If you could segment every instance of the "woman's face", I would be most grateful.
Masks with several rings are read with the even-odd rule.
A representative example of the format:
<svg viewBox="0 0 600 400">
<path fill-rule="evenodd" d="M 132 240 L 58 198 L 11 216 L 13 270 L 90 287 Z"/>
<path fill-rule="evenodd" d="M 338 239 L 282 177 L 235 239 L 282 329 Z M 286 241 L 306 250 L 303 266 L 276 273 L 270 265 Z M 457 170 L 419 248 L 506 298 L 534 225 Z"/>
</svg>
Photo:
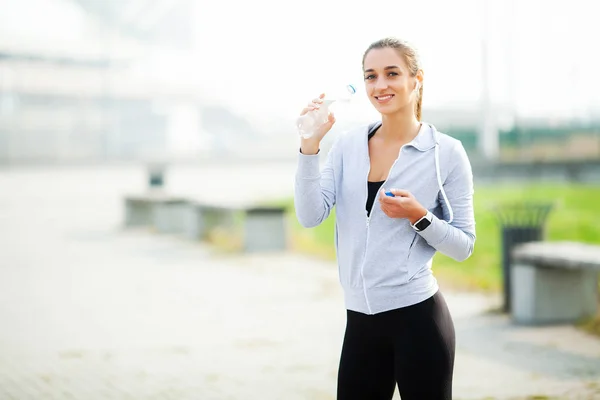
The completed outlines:
<svg viewBox="0 0 600 400">
<path fill-rule="evenodd" d="M 416 85 L 422 76 L 420 72 L 416 77 L 411 75 L 403 57 L 399 54 L 398 50 L 391 48 L 371 49 L 367 54 L 364 61 L 364 75 L 366 92 L 373 106 L 382 114 L 392 114 L 400 112 L 404 112 L 408 109 L 413 112 L 415 103 L 417 99 Z"/>
</svg>

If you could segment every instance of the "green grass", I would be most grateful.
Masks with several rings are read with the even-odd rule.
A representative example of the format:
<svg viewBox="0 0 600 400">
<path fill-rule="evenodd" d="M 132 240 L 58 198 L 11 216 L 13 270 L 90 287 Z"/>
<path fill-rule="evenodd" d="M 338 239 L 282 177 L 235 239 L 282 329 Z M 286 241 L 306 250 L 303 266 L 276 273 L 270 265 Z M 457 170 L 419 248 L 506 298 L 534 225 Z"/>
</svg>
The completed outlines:
<svg viewBox="0 0 600 400">
<path fill-rule="evenodd" d="M 600 244 L 600 226 L 597 222 L 600 215 L 600 186 L 574 185 L 539 185 L 510 185 L 476 186 L 474 201 L 477 235 L 477 239 L 473 255 L 466 261 L 459 263 L 439 253 L 434 258 L 433 271 L 444 284 L 457 288 L 474 290 L 495 291 L 500 290 L 502 284 L 501 277 L 501 253 L 500 230 L 493 208 L 497 205 L 524 201 L 551 202 L 555 205 L 548 218 L 546 226 L 546 240 L 566 240 Z M 283 203 L 289 208 L 289 217 L 293 232 L 292 239 L 295 250 L 333 260 L 335 256 L 333 236 L 335 209 L 327 220 L 317 227 L 310 229 L 302 228 L 296 220 L 293 209 L 293 200 L 288 200 Z"/>
</svg>

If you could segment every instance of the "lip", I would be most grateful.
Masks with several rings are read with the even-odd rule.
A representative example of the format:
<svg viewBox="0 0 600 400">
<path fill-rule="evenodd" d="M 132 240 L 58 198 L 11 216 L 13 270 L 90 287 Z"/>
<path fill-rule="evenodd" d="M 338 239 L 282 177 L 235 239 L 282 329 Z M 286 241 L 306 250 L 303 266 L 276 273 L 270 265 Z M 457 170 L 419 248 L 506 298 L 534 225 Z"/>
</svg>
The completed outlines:
<svg viewBox="0 0 600 400">
<path fill-rule="evenodd" d="M 378 103 L 383 104 L 387 103 L 393 99 L 395 95 L 391 94 L 384 94 L 386 95 L 382 95 L 374 96 L 374 97 Z"/>
</svg>

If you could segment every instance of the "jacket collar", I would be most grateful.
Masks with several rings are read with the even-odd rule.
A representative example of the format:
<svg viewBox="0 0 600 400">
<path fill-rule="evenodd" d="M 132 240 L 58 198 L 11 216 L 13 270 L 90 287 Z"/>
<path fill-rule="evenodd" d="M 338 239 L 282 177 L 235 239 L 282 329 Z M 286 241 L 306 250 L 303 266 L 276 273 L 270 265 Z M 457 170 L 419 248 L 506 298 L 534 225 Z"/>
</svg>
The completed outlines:
<svg viewBox="0 0 600 400">
<path fill-rule="evenodd" d="M 407 144 L 413 146 L 421 151 L 426 151 L 434 148 L 437 142 L 437 131 L 433 125 L 423 122 L 422 123 L 419 132 L 415 138 Z"/>
<path fill-rule="evenodd" d="M 435 127 L 431 124 L 425 123 L 427 122 L 422 122 L 421 127 L 416 137 L 410 142 L 405 145 L 412 146 L 421 151 L 426 151 L 431 149 L 436 146 L 437 140 L 437 131 Z M 367 135 L 380 127 L 382 123 L 381 121 L 377 121 L 377 122 L 370 124 L 367 130 Z"/>
</svg>

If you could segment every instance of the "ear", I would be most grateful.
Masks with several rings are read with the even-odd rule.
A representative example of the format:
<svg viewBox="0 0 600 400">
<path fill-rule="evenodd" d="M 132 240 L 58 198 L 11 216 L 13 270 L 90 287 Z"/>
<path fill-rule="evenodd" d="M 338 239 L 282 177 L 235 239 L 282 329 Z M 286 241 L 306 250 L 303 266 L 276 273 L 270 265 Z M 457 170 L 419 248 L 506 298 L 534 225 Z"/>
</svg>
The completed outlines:
<svg viewBox="0 0 600 400">
<path fill-rule="evenodd" d="M 419 70 L 415 76 L 416 81 L 414 90 L 417 91 L 418 91 L 420 87 L 422 87 L 424 75 L 423 70 Z"/>
</svg>

